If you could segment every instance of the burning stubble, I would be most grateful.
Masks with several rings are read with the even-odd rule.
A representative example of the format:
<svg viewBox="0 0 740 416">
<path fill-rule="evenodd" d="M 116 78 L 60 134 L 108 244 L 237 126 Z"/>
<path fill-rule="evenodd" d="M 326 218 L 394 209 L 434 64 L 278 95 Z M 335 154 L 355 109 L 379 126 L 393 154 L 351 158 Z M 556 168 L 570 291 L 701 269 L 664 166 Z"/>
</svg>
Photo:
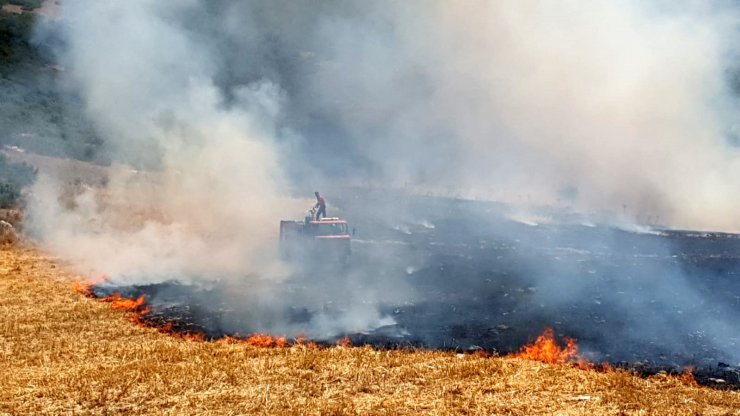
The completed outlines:
<svg viewBox="0 0 740 416">
<path fill-rule="evenodd" d="M 204 5 L 192 1 L 169 6 L 145 0 L 129 4 L 69 2 L 64 5 L 65 23 L 63 31 L 69 47 L 59 56 L 85 100 L 88 113 L 117 156 L 133 168 L 109 169 L 102 181 L 106 186 L 88 186 L 90 177 L 70 185 L 43 174 L 33 190 L 30 209 L 31 229 L 46 247 L 74 261 L 85 270 L 108 275 L 107 286 L 149 285 L 172 281 L 203 287 L 201 300 L 226 312 L 220 324 L 227 330 L 246 321 L 254 331 L 327 336 L 374 327 L 393 321 L 379 313 L 374 300 L 380 287 L 358 289 L 348 283 L 327 287 L 338 278 L 336 270 L 313 274 L 310 286 L 286 284 L 300 271 L 277 260 L 277 232 L 280 219 L 300 217 L 309 203 L 291 197 L 278 149 L 279 136 L 289 134 L 278 124 L 287 98 L 284 89 L 264 77 L 230 88 L 227 94 L 215 84 L 218 72 L 218 45 L 193 33 L 186 21 Z M 329 299 L 343 299 L 331 313 L 320 313 L 295 328 L 285 314 L 291 305 L 312 308 L 329 294 Z M 216 284 L 218 291 L 207 290 Z"/>
<path fill-rule="evenodd" d="M 61 59 L 69 64 L 71 74 L 86 100 L 87 108 L 101 134 L 111 141 L 122 157 L 139 166 L 155 166 L 155 173 L 111 172 L 104 195 L 95 195 L 95 189 L 84 189 L 74 196 L 75 211 L 58 210 L 53 207 L 60 191 L 49 177 L 33 191 L 39 202 L 34 211 L 35 224 L 54 248 L 76 258 L 84 258 L 89 266 L 112 275 L 149 278 L 153 275 L 197 275 L 211 273 L 232 275 L 258 269 L 255 265 L 271 242 L 269 237 L 277 219 L 296 207 L 279 192 L 284 184 L 272 143 L 275 127 L 271 120 L 280 104 L 280 89 L 267 81 L 246 85 L 238 91 L 240 105 L 226 106 L 210 75 L 209 48 L 190 38 L 187 31 L 172 24 L 170 13 L 178 13 L 190 6 L 164 7 L 151 2 L 138 2 L 127 5 L 100 3 L 92 7 L 87 4 L 71 2 L 64 9 L 69 18 L 66 32 L 70 46 Z M 125 222 L 127 214 L 152 213 L 127 229 L 115 225 Z M 269 260 L 259 267 L 272 268 Z M 69 239 L 77 242 L 69 247 Z"/>
<path fill-rule="evenodd" d="M 278 219 L 296 217 L 307 205 L 288 196 L 290 184 L 354 182 L 403 188 L 410 193 L 441 193 L 527 205 L 551 204 L 583 213 L 581 222 L 640 223 L 649 217 L 666 226 L 738 230 L 734 184 L 738 176 L 737 149 L 730 140 L 734 102 L 726 81 L 727 58 L 735 35 L 730 23 L 737 10 L 690 3 L 679 5 L 597 2 L 496 4 L 488 2 L 444 3 L 231 2 L 162 4 L 152 1 L 87 3 L 72 1 L 64 3 L 68 47 L 60 57 L 83 96 L 98 132 L 110 142 L 117 158 L 143 170 L 112 174 L 104 191 L 78 189 L 68 207 L 58 204 L 62 190 L 48 177 L 34 188 L 33 226 L 45 245 L 80 264 L 109 274 L 119 284 L 155 284 L 166 280 L 231 282 L 249 301 L 220 323 L 225 329 L 240 328 L 246 318 L 260 331 L 314 331 L 321 336 L 376 327 L 388 323 L 375 305 L 380 298 L 390 304 L 414 301 L 409 285 L 366 266 L 361 273 L 371 286 L 360 288 L 352 278 L 332 287 L 322 274 L 310 275 L 311 283 L 282 285 L 292 274 L 274 256 Z M 582 264 L 558 266 L 559 235 L 516 277 L 553 296 L 543 300 L 559 307 L 571 305 L 591 283 Z M 667 261 L 631 276 L 622 269 L 620 278 L 646 280 L 649 295 L 614 305 L 619 312 L 653 301 L 670 306 L 699 296 L 687 279 L 704 274 L 669 266 L 672 244 L 662 240 L 645 249 Z M 372 224 L 422 235 L 408 227 L 431 219 L 388 195 L 376 205 Z M 426 254 L 398 252 L 394 238 L 366 238 L 359 244 L 379 248 L 377 257 L 412 275 L 427 266 Z M 592 241 L 584 228 L 573 239 L 620 254 L 632 241 L 601 236 Z M 637 338 L 657 328 L 668 333 L 706 322 L 703 318 L 686 327 L 671 320 L 649 320 L 633 334 Z M 509 224 L 492 229 L 506 244 L 532 236 Z M 346 303 L 305 319 L 291 306 L 320 310 L 326 301 L 342 297 Z M 237 295 L 208 292 L 232 305 L 246 299 Z M 473 274 L 445 278 L 478 286 Z M 567 216 L 548 215 L 554 227 L 567 222 Z M 727 332 L 733 326 L 719 323 L 713 333 Z M 296 314 L 304 329 L 288 325 Z"/>
</svg>

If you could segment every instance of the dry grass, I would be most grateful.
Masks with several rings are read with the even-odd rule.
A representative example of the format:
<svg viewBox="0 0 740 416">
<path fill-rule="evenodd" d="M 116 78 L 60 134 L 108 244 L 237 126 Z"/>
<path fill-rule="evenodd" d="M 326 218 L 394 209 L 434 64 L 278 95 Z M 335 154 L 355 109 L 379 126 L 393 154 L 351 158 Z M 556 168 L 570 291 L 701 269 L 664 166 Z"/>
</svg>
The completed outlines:
<svg viewBox="0 0 740 416">
<path fill-rule="evenodd" d="M 265 349 L 247 346 L 186 341 L 158 333 L 155 329 L 139 328 L 126 321 L 125 313 L 110 309 L 110 305 L 72 293 L 69 285 L 74 276 L 62 265 L 30 248 L 7 248 L 0 251 L 0 383 L 0 414 L 388 414 L 668 414 L 740 414 L 740 393 L 715 391 L 686 385 L 674 377 L 643 379 L 621 372 L 600 373 L 513 359 L 464 356 L 440 352 L 380 352 L 367 348 L 338 348 L 311 351 L 304 347 Z"/>
</svg>

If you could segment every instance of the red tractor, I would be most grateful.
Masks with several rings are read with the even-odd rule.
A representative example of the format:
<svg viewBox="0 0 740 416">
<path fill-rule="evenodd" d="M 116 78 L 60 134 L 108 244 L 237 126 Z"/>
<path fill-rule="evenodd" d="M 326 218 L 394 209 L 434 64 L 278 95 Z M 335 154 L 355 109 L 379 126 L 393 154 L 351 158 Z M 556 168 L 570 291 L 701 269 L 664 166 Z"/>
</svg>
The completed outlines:
<svg viewBox="0 0 740 416">
<path fill-rule="evenodd" d="M 351 253 L 351 237 L 348 226 L 347 221 L 335 217 L 325 218 L 314 220 L 312 216 L 307 216 L 304 221 L 281 220 L 280 225 L 280 254 L 283 259 L 289 261 L 297 261 L 301 263 L 312 260 L 318 262 L 315 264 L 348 264 Z"/>
</svg>

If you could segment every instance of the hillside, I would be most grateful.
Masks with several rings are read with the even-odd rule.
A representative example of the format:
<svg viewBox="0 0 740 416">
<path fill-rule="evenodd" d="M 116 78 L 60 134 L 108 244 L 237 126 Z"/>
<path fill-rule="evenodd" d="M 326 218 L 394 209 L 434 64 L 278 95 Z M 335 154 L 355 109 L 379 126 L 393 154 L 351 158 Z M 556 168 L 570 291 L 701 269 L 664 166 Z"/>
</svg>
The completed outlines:
<svg viewBox="0 0 740 416">
<path fill-rule="evenodd" d="M 71 90 L 64 66 L 57 64 L 54 54 L 63 44 L 63 39 L 55 30 L 55 24 L 49 24 L 43 34 L 36 30 L 37 19 L 48 19 L 56 13 L 54 1 L 0 1 L 0 91 L 3 99 L 0 103 L 0 125 L 4 126 L 0 134 L 0 145 L 15 146 L 38 153 L 54 156 L 68 157 L 100 163 L 108 163 L 101 151 L 104 142 L 97 136 L 92 125 L 83 113 L 84 107 L 78 96 Z"/>
</svg>

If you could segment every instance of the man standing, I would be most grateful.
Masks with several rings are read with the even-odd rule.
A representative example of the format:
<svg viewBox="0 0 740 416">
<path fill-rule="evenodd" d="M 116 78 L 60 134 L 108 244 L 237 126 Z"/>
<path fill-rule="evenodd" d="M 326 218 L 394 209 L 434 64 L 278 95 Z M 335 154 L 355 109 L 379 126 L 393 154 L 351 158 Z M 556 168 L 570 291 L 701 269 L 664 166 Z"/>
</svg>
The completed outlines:
<svg viewBox="0 0 740 416">
<path fill-rule="evenodd" d="M 325 202 L 324 198 L 320 195 L 318 191 L 316 191 L 315 194 L 317 201 L 317 202 L 314 207 L 314 208 L 318 208 L 317 212 L 316 213 L 316 220 L 319 220 L 321 216 L 326 217 L 326 209 Z"/>
</svg>

